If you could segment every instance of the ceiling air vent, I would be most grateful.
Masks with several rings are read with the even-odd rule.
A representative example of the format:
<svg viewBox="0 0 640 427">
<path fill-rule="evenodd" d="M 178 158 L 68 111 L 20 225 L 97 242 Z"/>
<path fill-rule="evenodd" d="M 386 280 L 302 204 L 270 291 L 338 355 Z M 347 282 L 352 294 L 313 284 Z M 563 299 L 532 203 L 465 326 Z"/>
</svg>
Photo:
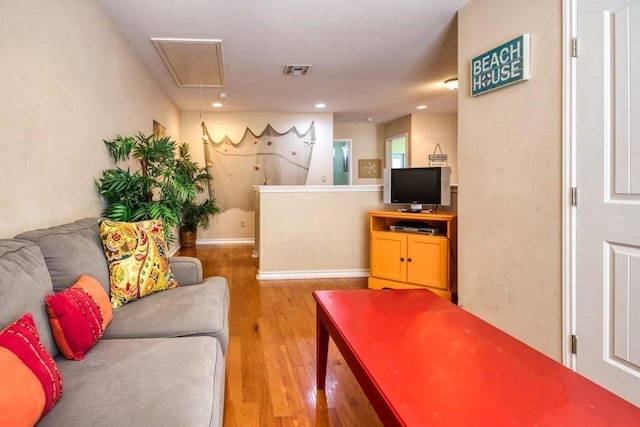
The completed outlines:
<svg viewBox="0 0 640 427">
<path fill-rule="evenodd" d="M 207 39 L 186 39 L 152 38 L 151 40 L 174 80 L 179 87 L 223 87 L 225 83 L 221 40 Z"/>
<path fill-rule="evenodd" d="M 307 75 L 311 69 L 312 65 L 301 65 L 289 64 L 284 67 L 283 74 L 285 75 L 298 76 Z"/>
</svg>

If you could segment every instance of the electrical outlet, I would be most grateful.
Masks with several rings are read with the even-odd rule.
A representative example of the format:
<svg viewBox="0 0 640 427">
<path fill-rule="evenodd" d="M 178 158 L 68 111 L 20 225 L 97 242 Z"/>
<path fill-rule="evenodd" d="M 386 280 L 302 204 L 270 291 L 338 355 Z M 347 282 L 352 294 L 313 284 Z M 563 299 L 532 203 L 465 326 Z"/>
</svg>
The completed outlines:
<svg viewBox="0 0 640 427">
<path fill-rule="evenodd" d="M 240 220 L 240 226 L 241 228 L 245 228 L 246 223 L 245 222 L 243 219 L 241 222 Z"/>
</svg>

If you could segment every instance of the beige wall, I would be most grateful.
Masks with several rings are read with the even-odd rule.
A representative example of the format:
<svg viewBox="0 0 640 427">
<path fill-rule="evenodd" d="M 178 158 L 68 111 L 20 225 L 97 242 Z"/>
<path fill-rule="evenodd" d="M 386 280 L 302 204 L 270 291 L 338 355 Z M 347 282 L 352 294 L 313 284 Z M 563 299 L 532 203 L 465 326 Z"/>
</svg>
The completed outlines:
<svg viewBox="0 0 640 427">
<path fill-rule="evenodd" d="M 95 0 L 58 0 L 54 2 L 30 0 L 14 1 L 0 0 L 1 19 L 0 32 L 0 124 L 0 237 L 11 237 L 21 231 L 58 224 L 87 216 L 100 214 L 101 205 L 92 182 L 103 170 L 112 167 L 102 140 L 141 131 L 151 133 L 153 118 L 162 123 L 170 134 L 178 135 L 179 115 L 175 106 L 164 96 L 147 71 L 135 57 Z"/>
<path fill-rule="evenodd" d="M 552 357 L 561 360 L 562 329 L 561 310 L 561 149 L 561 27 L 562 5 L 561 0 L 473 0 L 459 11 L 459 57 L 458 74 L 460 79 L 458 120 L 459 212 L 459 282 L 460 302 L 465 308 Z M 473 98 L 469 94 L 469 65 L 472 58 L 523 33 L 531 33 L 531 80 Z"/>
<path fill-rule="evenodd" d="M 433 113 L 412 113 L 411 130 L 411 167 L 420 167 L 429 166 L 429 154 L 432 154 L 436 148 L 436 144 L 440 145 L 442 152 L 448 156 L 448 164 L 451 168 L 451 183 L 455 185 L 458 181 L 457 156 L 457 114 Z"/>
<path fill-rule="evenodd" d="M 368 277 L 369 261 L 369 237 L 367 212 L 371 210 L 384 209 L 381 186 L 365 186 L 259 187 L 259 248 L 259 261 L 258 274 L 261 279 L 298 278 L 315 277 Z"/>
<path fill-rule="evenodd" d="M 384 136 L 387 138 L 406 133 L 408 142 L 408 167 L 419 167 L 428 166 L 428 155 L 433 152 L 438 142 L 444 154 L 448 154 L 448 164 L 452 169 L 452 183 L 456 184 L 458 180 L 457 153 L 457 125 L 458 115 L 454 113 L 436 113 L 418 112 L 401 117 L 385 124 Z M 382 147 L 384 152 L 384 140 Z"/>
<path fill-rule="evenodd" d="M 412 115 L 408 113 L 408 115 L 401 117 L 386 123 L 385 126 L 385 138 L 391 137 L 405 133 L 410 134 L 411 130 L 411 125 Z"/>
<path fill-rule="evenodd" d="M 382 184 L 382 178 L 360 178 L 358 175 L 358 159 L 381 159 L 384 166 L 384 151 L 385 129 L 384 125 L 378 125 L 371 123 L 361 122 L 355 123 L 334 123 L 334 140 L 346 139 L 351 140 L 352 144 L 351 148 L 352 172 L 352 185 L 359 185 Z"/>
<path fill-rule="evenodd" d="M 181 117 L 181 142 L 189 142 L 194 160 L 204 165 L 204 152 L 201 136 L 201 121 L 205 122 L 209 134 L 214 141 L 220 141 L 227 135 L 234 141 L 240 141 L 248 126 L 254 133 L 261 133 L 268 123 L 278 131 L 285 132 L 295 125 L 299 131 L 306 131 L 313 121 L 316 137 L 306 185 L 332 185 L 333 113 L 309 113 L 305 114 L 283 113 L 203 113 L 201 118 L 198 112 L 182 112 Z M 240 243 L 253 241 L 255 224 L 254 211 L 246 211 L 239 209 L 231 209 L 212 218 L 209 230 L 199 230 L 198 243 Z"/>
</svg>

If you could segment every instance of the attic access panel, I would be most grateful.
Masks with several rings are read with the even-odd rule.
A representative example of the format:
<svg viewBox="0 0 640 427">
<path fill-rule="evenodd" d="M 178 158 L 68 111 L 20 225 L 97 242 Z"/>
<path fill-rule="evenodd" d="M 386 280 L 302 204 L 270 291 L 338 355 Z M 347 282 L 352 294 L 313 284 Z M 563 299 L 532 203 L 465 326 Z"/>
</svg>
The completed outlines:
<svg viewBox="0 0 640 427">
<path fill-rule="evenodd" d="M 187 39 L 153 38 L 151 40 L 174 80 L 179 87 L 223 87 L 225 83 L 222 49 L 222 41 L 215 39 Z"/>
</svg>

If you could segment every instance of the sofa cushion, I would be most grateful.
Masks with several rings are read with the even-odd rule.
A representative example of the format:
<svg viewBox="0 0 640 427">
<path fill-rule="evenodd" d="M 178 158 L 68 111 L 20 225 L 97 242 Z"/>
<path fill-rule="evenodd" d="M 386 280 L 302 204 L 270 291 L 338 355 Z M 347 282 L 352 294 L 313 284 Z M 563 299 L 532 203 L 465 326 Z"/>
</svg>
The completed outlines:
<svg viewBox="0 0 640 427">
<path fill-rule="evenodd" d="M 0 399 L 0 425 L 12 426 L 33 425 L 52 408 L 59 399 L 62 392 L 62 381 L 56 365 L 53 359 L 40 342 L 39 336 L 31 313 L 26 313 L 13 323 L 0 332 Z"/>
<path fill-rule="evenodd" d="M 73 286 L 57 294 L 45 298 L 46 307 L 55 341 L 62 355 L 69 359 L 82 360 L 86 354 L 102 336 L 107 325 L 112 319 L 112 310 L 107 296 L 103 289 L 97 281 L 89 276 L 83 275 Z"/>
<path fill-rule="evenodd" d="M 56 406 L 41 422 L 38 426 L 186 426 L 222 426 L 224 386 L 224 357 L 217 341 L 210 337 L 185 337 L 181 338 L 153 339 L 101 340 L 81 362 L 59 359 L 58 364 L 65 381 L 65 394 Z"/>
<path fill-rule="evenodd" d="M 44 298 L 53 293 L 52 283 L 42 254 L 38 246 L 32 242 L 7 239 L 0 239 L 0 330 L 5 327 L 27 312 L 32 314 L 39 332 L 41 341 L 49 353 L 53 356 L 57 355 L 58 351 L 49 327 L 48 317 L 45 309 Z"/>
<path fill-rule="evenodd" d="M 168 251 L 162 229 L 162 222 L 158 220 L 151 220 L 132 223 L 104 220 L 100 221 L 100 235 L 109 266 L 111 303 L 113 308 L 117 308 L 132 301 L 160 291 L 175 288 L 178 284 L 172 272 L 167 256 Z"/>
<path fill-rule="evenodd" d="M 73 284 L 81 275 L 86 274 L 96 278 L 108 294 L 109 292 L 109 271 L 102 245 L 97 230 L 98 218 L 86 218 L 75 222 L 45 229 L 30 231 L 20 234 L 15 238 L 28 240 L 37 243 L 43 254 L 56 292 L 64 290 Z"/>
<path fill-rule="evenodd" d="M 208 335 L 219 339 L 225 353 L 229 339 L 227 322 L 229 306 L 229 297 L 227 281 L 222 277 L 210 277 L 199 285 L 180 287 L 151 295 L 120 307 L 113 312 L 113 320 L 103 335 L 103 339 L 120 338 L 173 337 L 196 335 Z"/>
</svg>

